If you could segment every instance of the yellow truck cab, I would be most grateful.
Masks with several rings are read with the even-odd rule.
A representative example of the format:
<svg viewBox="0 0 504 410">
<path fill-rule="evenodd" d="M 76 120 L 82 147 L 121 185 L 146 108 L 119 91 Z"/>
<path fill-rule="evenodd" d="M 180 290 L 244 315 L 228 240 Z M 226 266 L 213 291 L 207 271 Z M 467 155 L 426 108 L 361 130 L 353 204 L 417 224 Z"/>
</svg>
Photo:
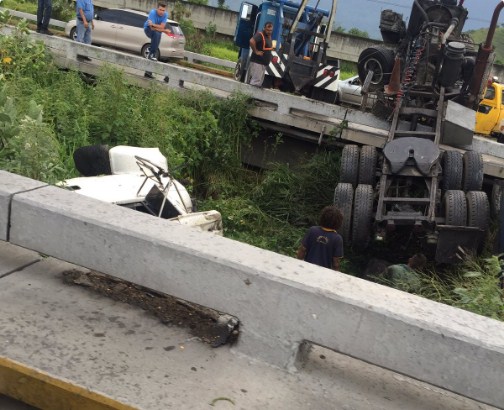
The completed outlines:
<svg viewBox="0 0 504 410">
<path fill-rule="evenodd" d="M 504 88 L 504 84 L 493 81 L 487 88 L 483 99 L 480 103 L 476 115 L 476 122 L 475 133 L 484 135 L 496 137 L 498 142 L 504 143 L 504 101 L 503 96 Z"/>
</svg>

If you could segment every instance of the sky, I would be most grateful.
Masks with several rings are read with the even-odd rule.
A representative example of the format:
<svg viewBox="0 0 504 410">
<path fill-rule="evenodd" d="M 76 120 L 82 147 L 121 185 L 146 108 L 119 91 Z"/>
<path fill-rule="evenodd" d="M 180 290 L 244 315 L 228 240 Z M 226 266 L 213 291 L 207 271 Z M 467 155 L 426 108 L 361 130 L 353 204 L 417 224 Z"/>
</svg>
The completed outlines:
<svg viewBox="0 0 504 410">
<path fill-rule="evenodd" d="M 387 9 L 391 9 L 396 12 L 403 14 L 403 18 L 407 24 L 407 19 L 411 11 L 413 0 L 337 0 L 337 8 L 336 13 L 335 26 L 340 26 L 346 29 L 355 28 L 368 32 L 371 38 L 382 39 L 378 28 L 381 10 Z M 464 31 L 482 28 L 488 28 L 495 8 L 501 2 L 498 0 L 464 0 L 464 6 L 469 10 L 469 16 L 464 27 Z M 233 10 L 238 10 L 241 3 L 241 0 L 226 0 L 226 5 Z M 320 0 L 320 7 L 330 10 L 332 4 L 332 0 Z M 504 11 L 502 11 L 499 18 L 499 23 L 504 23 Z M 217 0 L 208 0 L 209 5 L 217 6 Z M 260 4 L 262 0 L 247 0 L 248 2 Z M 310 0 L 311 5 L 316 4 L 317 0 Z M 365 9 L 365 13 L 361 12 Z"/>
</svg>

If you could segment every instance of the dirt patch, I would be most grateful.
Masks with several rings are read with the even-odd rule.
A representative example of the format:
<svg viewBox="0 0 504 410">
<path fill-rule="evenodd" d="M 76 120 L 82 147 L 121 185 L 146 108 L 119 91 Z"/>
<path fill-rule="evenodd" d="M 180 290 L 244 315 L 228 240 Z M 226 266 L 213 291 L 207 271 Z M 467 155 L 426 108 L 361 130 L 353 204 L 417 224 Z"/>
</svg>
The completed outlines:
<svg viewBox="0 0 504 410">
<path fill-rule="evenodd" d="M 159 319 L 163 324 L 185 328 L 194 336 L 209 344 L 214 348 L 228 343 L 233 344 L 239 336 L 239 323 L 238 319 L 230 315 L 168 295 L 104 274 L 92 271 L 86 273 L 75 270 L 63 272 L 63 282 L 69 285 L 83 286 L 93 292 L 109 297 L 114 300 L 140 307 Z"/>
</svg>

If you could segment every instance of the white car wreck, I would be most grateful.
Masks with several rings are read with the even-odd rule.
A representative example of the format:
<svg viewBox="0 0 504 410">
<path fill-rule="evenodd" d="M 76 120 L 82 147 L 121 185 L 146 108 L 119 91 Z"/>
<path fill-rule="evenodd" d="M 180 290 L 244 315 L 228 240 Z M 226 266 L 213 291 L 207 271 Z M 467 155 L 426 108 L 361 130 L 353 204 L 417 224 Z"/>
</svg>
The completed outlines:
<svg viewBox="0 0 504 410">
<path fill-rule="evenodd" d="M 84 176 L 61 181 L 58 185 L 86 196 L 139 211 L 194 227 L 217 234 L 222 235 L 223 231 L 221 214 L 217 211 L 193 212 L 193 204 L 187 189 L 171 175 L 168 169 L 167 159 L 162 154 L 158 148 L 143 148 L 127 146 L 118 146 L 111 148 L 101 145 L 95 145 L 78 149 L 74 154 L 74 159 L 77 170 Z"/>
</svg>

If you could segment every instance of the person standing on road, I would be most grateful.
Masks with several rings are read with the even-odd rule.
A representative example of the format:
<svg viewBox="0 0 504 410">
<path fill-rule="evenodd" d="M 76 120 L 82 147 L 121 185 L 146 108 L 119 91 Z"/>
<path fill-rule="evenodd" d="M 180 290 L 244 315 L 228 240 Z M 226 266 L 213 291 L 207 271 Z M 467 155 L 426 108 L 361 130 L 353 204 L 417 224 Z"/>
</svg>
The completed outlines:
<svg viewBox="0 0 504 410">
<path fill-rule="evenodd" d="M 94 29 L 94 6 L 91 0 L 77 0 L 76 3 L 77 27 L 77 41 L 83 43 L 87 44 L 91 44 L 92 34 L 92 29 Z M 84 57 L 85 59 L 89 59 L 88 57 Z"/>
<path fill-rule="evenodd" d="M 262 31 L 258 32 L 250 39 L 249 43 L 252 50 L 247 75 L 247 83 L 257 87 L 262 87 L 264 79 L 266 67 L 270 64 L 272 57 L 271 51 L 273 50 L 271 37 L 273 30 L 273 24 L 270 22 L 266 22 Z"/>
<path fill-rule="evenodd" d="M 38 0 L 37 15 L 37 28 L 35 32 L 48 35 L 53 35 L 53 33 L 48 29 L 52 11 L 52 0 Z"/>
<path fill-rule="evenodd" d="M 340 228 L 343 221 L 343 215 L 339 208 L 333 205 L 323 207 L 320 217 L 319 226 L 312 226 L 305 235 L 297 252 L 297 258 L 313 264 L 335 270 L 339 270 L 340 266 L 340 261 L 343 256 L 343 241 L 342 236 L 336 231 Z"/>
<path fill-rule="evenodd" d="M 157 50 L 158 50 L 161 39 L 161 33 L 166 32 L 166 28 L 165 28 L 168 17 L 168 13 L 166 10 L 166 3 L 159 2 L 156 9 L 151 10 L 145 23 L 144 24 L 144 31 L 146 35 L 151 41 L 149 53 L 147 58 L 150 60 L 156 61 Z M 154 78 L 152 73 L 146 71 L 144 75 L 148 78 Z"/>
</svg>

